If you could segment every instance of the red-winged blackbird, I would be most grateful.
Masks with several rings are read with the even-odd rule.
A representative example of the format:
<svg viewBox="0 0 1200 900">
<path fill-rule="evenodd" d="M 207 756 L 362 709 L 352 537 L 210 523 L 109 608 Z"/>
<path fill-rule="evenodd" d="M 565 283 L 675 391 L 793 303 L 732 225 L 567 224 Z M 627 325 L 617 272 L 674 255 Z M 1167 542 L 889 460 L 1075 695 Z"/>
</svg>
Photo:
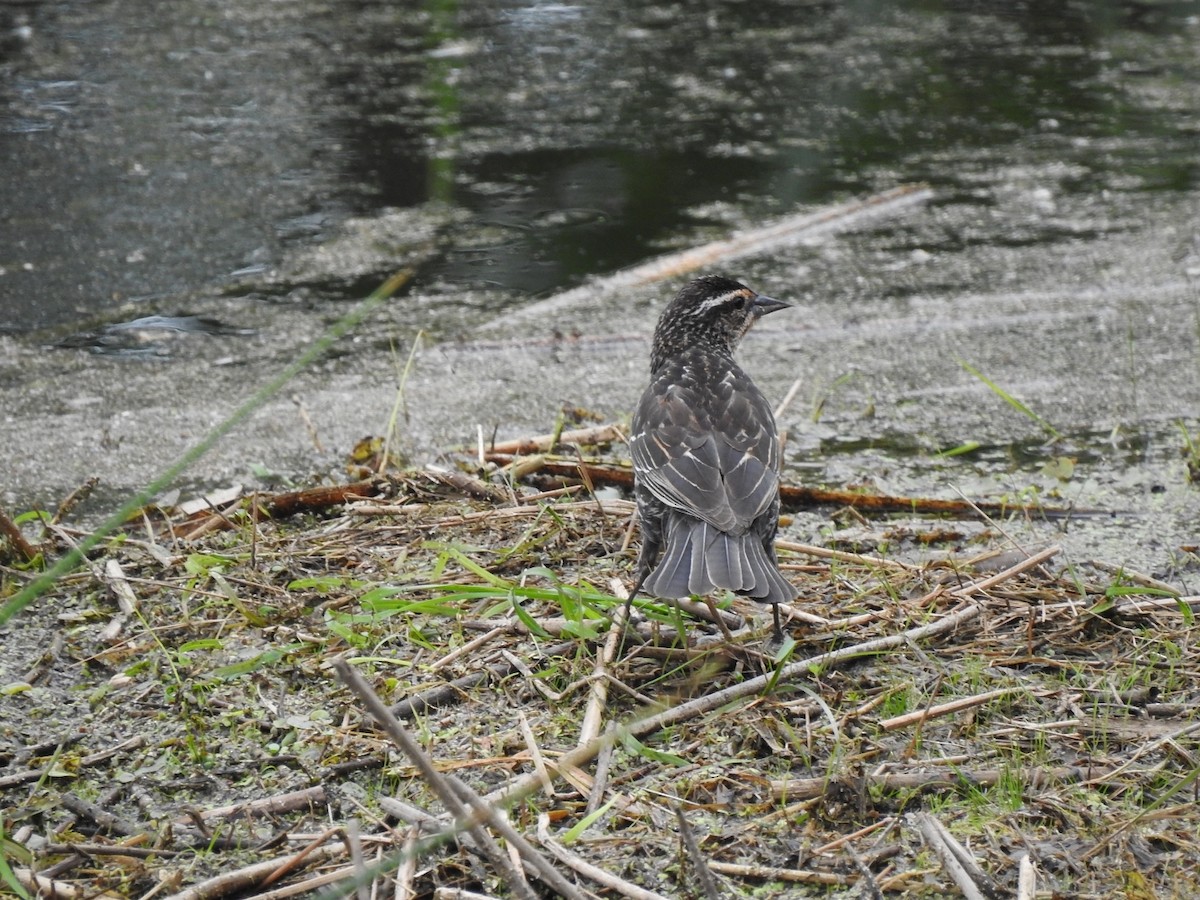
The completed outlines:
<svg viewBox="0 0 1200 900">
<path fill-rule="evenodd" d="M 777 603 L 793 600 L 798 592 L 779 572 L 773 542 L 778 527 L 780 447 L 773 413 L 764 396 L 732 358 L 740 339 L 761 316 L 790 306 L 721 276 L 704 276 L 685 285 L 660 316 L 651 350 L 651 380 L 632 419 L 631 451 L 642 540 L 637 579 L 631 598 L 641 589 L 654 596 L 670 598 L 704 595 L 721 587 L 772 605 L 775 640 L 782 639 Z"/>
</svg>

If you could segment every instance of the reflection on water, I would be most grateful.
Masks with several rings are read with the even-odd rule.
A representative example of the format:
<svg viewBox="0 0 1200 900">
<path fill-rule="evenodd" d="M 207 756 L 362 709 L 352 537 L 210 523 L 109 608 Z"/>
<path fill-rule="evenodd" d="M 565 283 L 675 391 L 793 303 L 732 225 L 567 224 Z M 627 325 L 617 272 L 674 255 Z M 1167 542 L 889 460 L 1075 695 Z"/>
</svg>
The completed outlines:
<svg viewBox="0 0 1200 900">
<path fill-rule="evenodd" d="M 319 240 L 343 217 L 442 201 L 508 234 L 488 250 L 451 253 L 437 275 L 450 282 L 499 285 L 519 296 L 547 291 L 632 263 L 717 227 L 918 179 L 941 188 L 946 201 L 987 207 L 1006 172 L 1056 166 L 1059 195 L 1195 190 L 1195 138 L 1196 24 L 1191 3 L 998 4 L 921 2 L 487 3 L 466 5 L 440 0 L 401 9 L 391 2 L 256 4 L 249 8 L 178 2 L 145 10 L 111 0 L 0 8 L 0 61 L 0 151 L 8 177 L 0 220 L 0 328 L 17 329 L 92 315 L 121 300 L 199 287 L 244 266 L 270 264 L 291 243 Z M 1044 214 L 1045 228 L 947 235 L 942 247 L 992 241 L 1053 241 L 1079 237 L 1072 224 Z"/>
</svg>

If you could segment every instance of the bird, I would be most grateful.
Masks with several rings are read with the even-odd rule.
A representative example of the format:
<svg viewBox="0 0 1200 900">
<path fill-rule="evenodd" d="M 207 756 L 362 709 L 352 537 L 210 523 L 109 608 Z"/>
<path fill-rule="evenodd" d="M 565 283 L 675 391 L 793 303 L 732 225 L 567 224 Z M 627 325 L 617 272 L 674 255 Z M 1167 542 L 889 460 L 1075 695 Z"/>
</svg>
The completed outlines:
<svg viewBox="0 0 1200 900">
<path fill-rule="evenodd" d="M 723 588 L 772 606 L 775 643 L 783 640 L 778 604 L 795 599 L 798 590 L 780 573 L 773 543 L 778 528 L 781 449 L 773 411 L 762 393 L 734 360 L 734 352 L 743 336 L 763 316 L 792 306 L 721 275 L 707 275 L 686 283 L 661 313 L 654 333 L 650 357 L 650 380 L 633 415 L 629 440 L 642 542 L 636 568 L 637 579 L 625 606 L 640 592 L 662 598 L 701 596 Z"/>
</svg>

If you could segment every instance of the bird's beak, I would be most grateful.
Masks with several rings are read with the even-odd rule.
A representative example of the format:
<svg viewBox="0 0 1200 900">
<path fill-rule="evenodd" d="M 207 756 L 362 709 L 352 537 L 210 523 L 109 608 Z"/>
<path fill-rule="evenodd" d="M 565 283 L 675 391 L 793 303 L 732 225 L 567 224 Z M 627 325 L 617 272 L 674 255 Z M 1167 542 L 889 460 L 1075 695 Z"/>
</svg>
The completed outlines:
<svg viewBox="0 0 1200 900">
<path fill-rule="evenodd" d="M 781 309 L 790 308 L 792 304 L 760 294 L 755 297 L 752 308 L 756 318 L 758 318 Z"/>
</svg>

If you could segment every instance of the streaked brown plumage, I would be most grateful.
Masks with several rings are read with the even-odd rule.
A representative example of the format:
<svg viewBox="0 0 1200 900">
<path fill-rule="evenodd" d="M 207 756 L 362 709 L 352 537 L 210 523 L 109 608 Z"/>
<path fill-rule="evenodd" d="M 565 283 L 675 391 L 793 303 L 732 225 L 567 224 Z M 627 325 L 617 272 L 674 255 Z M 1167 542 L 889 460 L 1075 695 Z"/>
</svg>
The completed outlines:
<svg viewBox="0 0 1200 900">
<path fill-rule="evenodd" d="M 631 598 L 640 590 L 658 597 L 679 598 L 727 589 L 773 606 L 775 638 L 782 638 L 777 604 L 794 599 L 797 590 L 779 573 L 773 542 L 778 527 L 780 447 L 771 407 L 732 355 L 742 337 L 762 315 L 790 306 L 721 276 L 704 276 L 685 285 L 660 316 L 651 351 L 651 380 L 636 410 L 632 425 L 631 449 L 642 538 L 637 580 Z"/>
</svg>

